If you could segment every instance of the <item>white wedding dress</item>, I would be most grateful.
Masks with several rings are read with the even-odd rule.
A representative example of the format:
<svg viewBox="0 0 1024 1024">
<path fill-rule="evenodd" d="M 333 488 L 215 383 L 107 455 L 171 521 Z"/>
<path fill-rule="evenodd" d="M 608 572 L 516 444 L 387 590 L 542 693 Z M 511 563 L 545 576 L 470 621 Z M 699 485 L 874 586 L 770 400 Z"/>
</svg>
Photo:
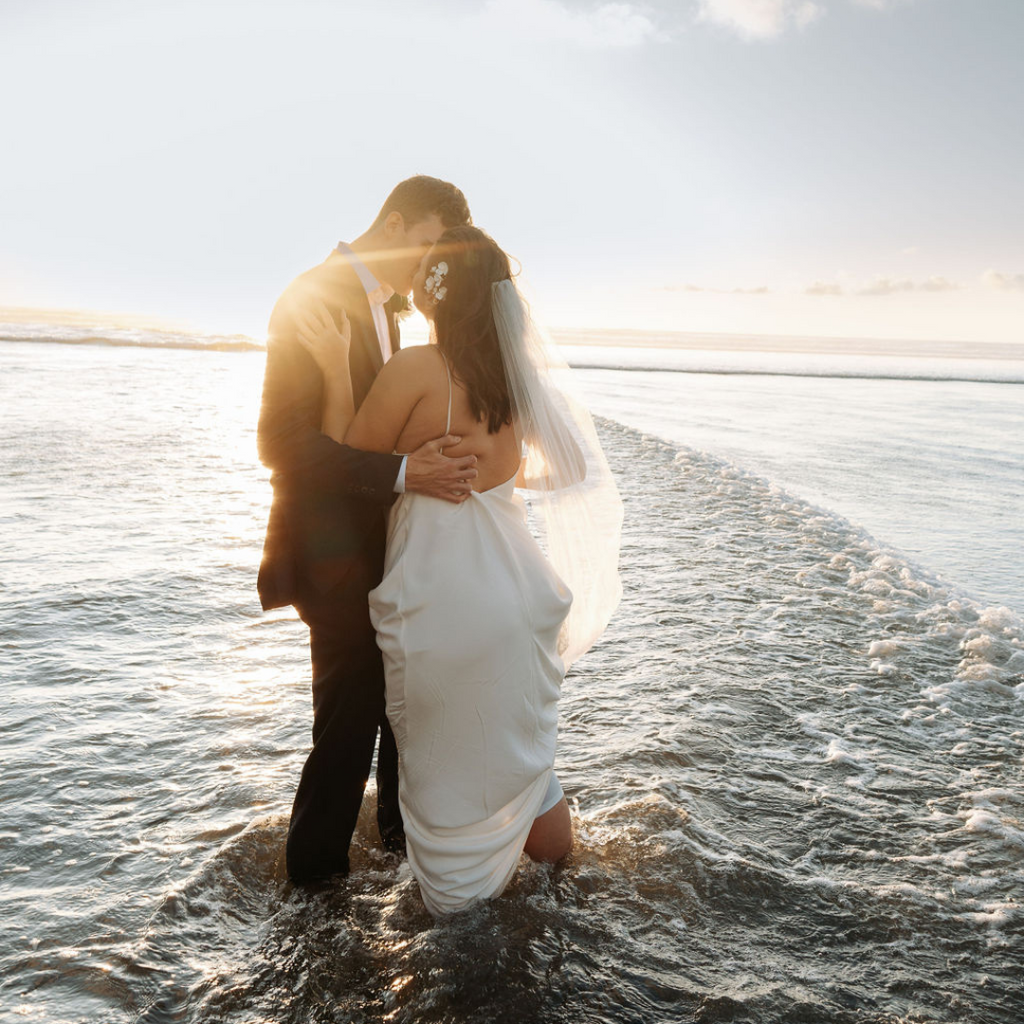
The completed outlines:
<svg viewBox="0 0 1024 1024">
<path fill-rule="evenodd" d="M 557 703 L 565 668 L 558 650 L 559 634 L 573 599 L 527 527 L 525 504 L 515 492 L 513 478 L 458 505 L 414 493 L 400 496 L 390 514 L 384 578 L 370 596 L 370 611 L 385 664 L 387 709 L 400 755 L 399 801 L 406 831 L 408 859 L 428 909 L 436 915 L 458 911 L 478 900 L 498 896 L 512 878 L 535 817 L 558 801 L 562 793 L 552 772 L 557 734 Z"/>
</svg>

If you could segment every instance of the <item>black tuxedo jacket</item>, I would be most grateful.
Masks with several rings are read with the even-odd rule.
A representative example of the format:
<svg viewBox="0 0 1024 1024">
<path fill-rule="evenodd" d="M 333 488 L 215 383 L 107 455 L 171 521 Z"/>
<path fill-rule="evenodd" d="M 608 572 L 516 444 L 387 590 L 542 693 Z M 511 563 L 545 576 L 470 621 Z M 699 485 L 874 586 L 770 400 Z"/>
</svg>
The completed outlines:
<svg viewBox="0 0 1024 1024">
<path fill-rule="evenodd" d="M 346 259 L 333 253 L 326 261 L 296 278 L 278 300 L 269 323 L 267 360 L 258 429 L 258 447 L 261 461 L 272 470 L 273 499 L 257 586 L 263 609 L 310 601 L 331 590 L 334 598 L 361 600 L 379 582 L 383 563 L 386 509 L 395 501 L 394 486 L 401 463 L 400 456 L 363 452 L 335 442 L 321 432 L 324 386 L 319 367 L 297 339 L 295 316 L 319 298 L 337 320 L 343 308 L 351 325 L 350 367 L 356 409 L 361 405 L 384 361 L 365 290 Z M 396 317 L 388 314 L 393 351 L 399 347 Z"/>
</svg>

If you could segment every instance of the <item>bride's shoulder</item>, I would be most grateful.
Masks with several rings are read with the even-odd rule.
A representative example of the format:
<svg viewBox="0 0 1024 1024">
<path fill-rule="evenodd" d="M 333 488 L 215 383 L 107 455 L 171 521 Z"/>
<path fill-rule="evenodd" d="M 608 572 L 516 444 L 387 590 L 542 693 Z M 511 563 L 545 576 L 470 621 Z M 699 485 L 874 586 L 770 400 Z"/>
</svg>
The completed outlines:
<svg viewBox="0 0 1024 1024">
<path fill-rule="evenodd" d="M 443 357 L 435 345 L 416 345 L 400 349 L 390 358 L 381 372 L 394 377 L 411 377 L 423 381 L 423 375 L 439 370 L 443 371 L 444 367 Z"/>
<path fill-rule="evenodd" d="M 401 399 L 414 402 L 440 387 L 445 378 L 443 359 L 432 345 L 420 345 L 402 349 L 393 354 L 380 371 L 372 389 L 379 395 L 387 396 L 395 400 Z"/>
</svg>

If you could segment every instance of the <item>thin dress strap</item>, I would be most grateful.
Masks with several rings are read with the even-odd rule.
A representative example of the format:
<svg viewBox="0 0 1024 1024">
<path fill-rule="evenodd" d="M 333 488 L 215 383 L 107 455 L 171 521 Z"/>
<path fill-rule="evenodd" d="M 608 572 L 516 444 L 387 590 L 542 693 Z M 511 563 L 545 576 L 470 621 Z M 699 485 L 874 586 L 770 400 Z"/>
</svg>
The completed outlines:
<svg viewBox="0 0 1024 1024">
<path fill-rule="evenodd" d="M 442 351 L 438 348 L 438 352 L 444 362 L 448 380 L 448 398 L 447 417 L 445 431 L 446 436 L 450 432 L 452 405 L 452 396 L 453 392 L 451 372 L 448 362 Z"/>
</svg>

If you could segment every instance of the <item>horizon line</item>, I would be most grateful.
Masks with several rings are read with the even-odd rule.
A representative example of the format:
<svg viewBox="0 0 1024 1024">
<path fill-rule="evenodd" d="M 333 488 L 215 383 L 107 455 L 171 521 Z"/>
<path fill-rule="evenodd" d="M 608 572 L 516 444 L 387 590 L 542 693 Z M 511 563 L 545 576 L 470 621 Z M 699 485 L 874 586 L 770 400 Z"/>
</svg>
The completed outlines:
<svg viewBox="0 0 1024 1024">
<path fill-rule="evenodd" d="M 548 332 L 564 345 L 575 346 L 617 347 L 698 348 L 693 342 L 704 339 L 720 343 L 713 347 L 739 351 L 794 351 L 790 349 L 770 349 L 765 343 L 855 343 L 862 347 L 865 342 L 896 348 L 916 349 L 916 355 L 925 347 L 958 347 L 999 353 L 996 358 L 1024 358 L 1024 341 L 992 341 L 940 338 L 895 338 L 890 335 L 849 335 L 732 331 L 693 331 L 643 327 L 629 328 L 590 327 L 579 325 L 568 327 L 548 327 Z M 0 304 L 0 324 L 35 324 L 64 327 L 131 329 L 148 329 L 165 333 L 187 333 L 199 336 L 246 339 L 255 348 L 265 348 L 265 338 L 243 330 L 224 330 L 185 319 L 147 314 L 83 308 Z M 636 344 L 642 340 L 653 342 L 659 338 L 665 339 L 663 344 Z M 414 338 L 423 332 L 412 323 Z M 4 341 L 32 340 L 7 336 Z M 1009 350 L 1019 350 L 1013 357 L 1005 355 Z M 735 343 L 729 347 L 719 344 L 727 340 Z M 630 336 L 638 339 L 631 344 L 624 339 Z M 804 346 L 798 346 L 797 352 L 809 350 Z M 866 354 L 895 354 L 880 351 Z M 54 342 L 74 340 L 54 338 Z M 180 347 L 210 347 L 197 345 Z M 947 351 L 935 355 L 950 355 Z"/>
</svg>

